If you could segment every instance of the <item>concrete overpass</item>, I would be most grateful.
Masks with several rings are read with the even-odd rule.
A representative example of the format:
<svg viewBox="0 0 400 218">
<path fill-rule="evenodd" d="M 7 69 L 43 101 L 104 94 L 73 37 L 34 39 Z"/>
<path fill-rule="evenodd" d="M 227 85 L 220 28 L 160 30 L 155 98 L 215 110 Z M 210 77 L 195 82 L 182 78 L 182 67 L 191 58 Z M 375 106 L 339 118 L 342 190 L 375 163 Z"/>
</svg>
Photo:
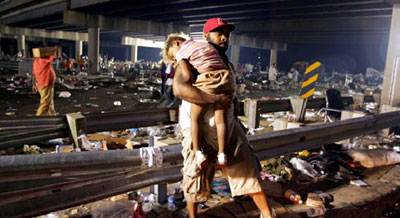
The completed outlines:
<svg viewBox="0 0 400 218">
<path fill-rule="evenodd" d="M 16 27 L 40 29 L 48 31 L 69 31 L 81 33 L 88 33 L 90 69 L 94 71 L 98 69 L 97 61 L 99 46 L 99 35 L 106 31 L 118 31 L 121 37 L 128 37 L 143 38 L 153 40 L 162 40 L 167 33 L 182 31 L 190 34 L 195 38 L 200 38 L 203 23 L 210 17 L 218 16 L 234 23 L 237 27 L 231 43 L 233 50 L 231 59 L 237 63 L 240 46 L 252 46 L 262 48 L 271 49 L 271 61 L 276 61 L 277 50 L 286 50 L 285 43 L 321 43 L 340 44 L 344 45 L 358 43 L 362 44 L 375 43 L 390 36 L 382 100 L 385 104 L 400 105 L 400 79 L 397 75 L 400 68 L 397 58 L 400 52 L 396 39 L 400 37 L 400 30 L 397 24 L 400 20 L 399 0 L 326 0 L 322 1 L 314 0 L 301 1 L 293 0 L 225 0 L 214 1 L 208 0 L 182 0 L 160 1 L 155 0 L 141 1 L 115 0 L 52 0 L 47 1 L 19 0 L 0 1 L 0 22 L 4 25 Z"/>
</svg>

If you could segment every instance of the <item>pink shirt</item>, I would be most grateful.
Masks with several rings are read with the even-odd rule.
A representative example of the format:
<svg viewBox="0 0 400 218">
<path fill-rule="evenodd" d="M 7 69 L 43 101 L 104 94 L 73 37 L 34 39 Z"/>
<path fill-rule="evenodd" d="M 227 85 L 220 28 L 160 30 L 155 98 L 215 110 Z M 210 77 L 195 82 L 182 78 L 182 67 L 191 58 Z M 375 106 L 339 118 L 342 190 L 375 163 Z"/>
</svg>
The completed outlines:
<svg viewBox="0 0 400 218">
<path fill-rule="evenodd" d="M 217 50 L 213 46 L 207 42 L 201 42 L 190 40 L 186 40 L 182 45 L 176 56 L 176 59 L 178 62 L 183 59 L 187 59 L 192 66 L 199 71 L 209 68 L 217 70 L 220 69 L 228 69 L 219 55 Z"/>
</svg>

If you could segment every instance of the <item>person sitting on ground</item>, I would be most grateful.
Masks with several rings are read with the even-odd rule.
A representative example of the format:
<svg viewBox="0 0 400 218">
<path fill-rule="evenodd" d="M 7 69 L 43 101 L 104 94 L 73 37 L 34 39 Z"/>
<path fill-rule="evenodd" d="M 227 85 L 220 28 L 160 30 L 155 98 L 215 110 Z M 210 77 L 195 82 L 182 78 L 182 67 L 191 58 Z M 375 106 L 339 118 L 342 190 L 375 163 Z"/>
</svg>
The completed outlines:
<svg viewBox="0 0 400 218">
<path fill-rule="evenodd" d="M 186 59 L 195 69 L 199 73 L 194 85 L 203 91 L 212 94 L 219 94 L 224 93 L 231 94 L 235 94 L 235 82 L 232 71 L 230 72 L 217 51 L 213 46 L 206 42 L 200 42 L 192 40 L 186 40 L 176 34 L 172 34 L 168 36 L 165 45 L 165 50 L 168 57 L 178 63 Z M 196 153 L 196 163 L 203 169 L 207 164 L 207 160 L 200 148 L 201 149 L 200 129 L 199 124 L 204 118 L 202 117 L 208 105 L 191 104 L 192 130 L 192 137 L 194 150 Z M 215 121 L 217 129 L 218 145 L 218 157 L 217 166 L 222 168 L 227 166 L 227 158 L 225 153 L 225 149 L 227 141 L 227 106 L 220 106 L 215 108 Z"/>
</svg>

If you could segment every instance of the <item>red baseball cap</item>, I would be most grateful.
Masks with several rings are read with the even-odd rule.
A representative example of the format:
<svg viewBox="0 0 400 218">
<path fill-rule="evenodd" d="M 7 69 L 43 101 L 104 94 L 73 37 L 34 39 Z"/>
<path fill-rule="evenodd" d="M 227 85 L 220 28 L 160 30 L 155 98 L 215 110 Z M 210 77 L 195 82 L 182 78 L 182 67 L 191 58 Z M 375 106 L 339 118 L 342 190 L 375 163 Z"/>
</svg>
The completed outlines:
<svg viewBox="0 0 400 218">
<path fill-rule="evenodd" d="M 215 28 L 224 27 L 222 26 L 228 27 L 230 31 L 233 31 L 235 28 L 236 27 L 232 24 L 230 24 L 221 18 L 211 18 L 205 23 L 203 29 L 203 33 L 207 33 L 211 31 L 217 29 Z"/>
</svg>

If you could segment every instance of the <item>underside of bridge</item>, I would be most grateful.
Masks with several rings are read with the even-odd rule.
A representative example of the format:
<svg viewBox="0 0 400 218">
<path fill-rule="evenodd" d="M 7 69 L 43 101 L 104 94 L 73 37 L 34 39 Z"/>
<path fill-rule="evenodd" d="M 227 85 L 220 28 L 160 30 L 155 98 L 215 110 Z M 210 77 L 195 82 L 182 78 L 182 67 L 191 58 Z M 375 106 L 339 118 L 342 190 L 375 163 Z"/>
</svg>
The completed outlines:
<svg viewBox="0 0 400 218">
<path fill-rule="evenodd" d="M 76 39 L 76 55 L 81 54 L 82 42 L 88 41 L 89 67 L 93 72 L 98 72 L 98 65 L 97 61 L 99 54 L 100 38 L 106 45 L 116 41 L 118 45 L 133 46 L 125 51 L 134 62 L 137 57 L 137 44 L 124 44 L 121 39 L 129 37 L 160 41 L 164 40 L 167 34 L 175 32 L 183 32 L 189 34 L 196 39 L 202 39 L 202 26 L 207 19 L 213 17 L 221 17 L 237 26 L 231 41 L 231 59 L 237 66 L 241 46 L 266 49 L 271 50 L 270 65 L 277 60 L 277 52 L 287 50 L 287 43 L 326 44 L 344 46 L 358 44 L 363 45 L 378 44 L 384 41 L 389 41 L 386 63 L 385 84 L 389 85 L 398 83 L 392 73 L 396 55 L 395 43 L 396 29 L 395 21 L 397 0 L 306 0 L 302 1 L 294 0 L 182 0 L 160 1 L 156 0 L 140 1 L 116 0 L 51 0 L 47 1 L 19 0 L 0 1 L 0 22 L 2 26 L 0 34 L 7 36 L 24 35 L 17 37 L 19 50 L 24 50 L 24 43 L 25 37 L 38 36 L 31 33 L 30 29 L 39 29 L 44 32 L 61 31 L 63 38 L 71 41 L 71 37 L 63 37 L 69 32 L 86 35 Z M 6 28 L 24 28 L 29 31 L 16 30 L 9 32 Z M 398 93 L 388 90 L 383 93 Z M 394 35 L 389 40 L 389 33 Z"/>
<path fill-rule="evenodd" d="M 363 0 L 359 1 L 343 0 L 307 0 L 303 1 L 289 0 L 220 0 L 216 1 L 208 0 L 137 1 L 117 0 L 90 0 L 86 1 L 74 0 L 59 0 L 43 1 L 22 0 L 18 1 L 4 1 L 0 8 L 0 18 L 3 24 L 13 26 L 51 30 L 59 30 L 79 32 L 87 32 L 86 23 L 68 23 L 63 15 L 64 10 L 70 10 L 86 14 L 101 15 L 105 17 L 124 18 L 185 26 L 189 27 L 193 35 L 200 35 L 202 26 L 209 17 L 221 17 L 238 26 L 235 33 L 264 38 L 270 40 L 288 43 L 292 42 L 321 43 L 365 43 L 380 39 L 388 36 L 393 7 L 391 3 L 381 0 Z M 151 38 L 155 34 L 134 33 L 130 34 Z M 112 29 L 108 30 L 104 29 L 102 33 L 116 32 Z"/>
</svg>

